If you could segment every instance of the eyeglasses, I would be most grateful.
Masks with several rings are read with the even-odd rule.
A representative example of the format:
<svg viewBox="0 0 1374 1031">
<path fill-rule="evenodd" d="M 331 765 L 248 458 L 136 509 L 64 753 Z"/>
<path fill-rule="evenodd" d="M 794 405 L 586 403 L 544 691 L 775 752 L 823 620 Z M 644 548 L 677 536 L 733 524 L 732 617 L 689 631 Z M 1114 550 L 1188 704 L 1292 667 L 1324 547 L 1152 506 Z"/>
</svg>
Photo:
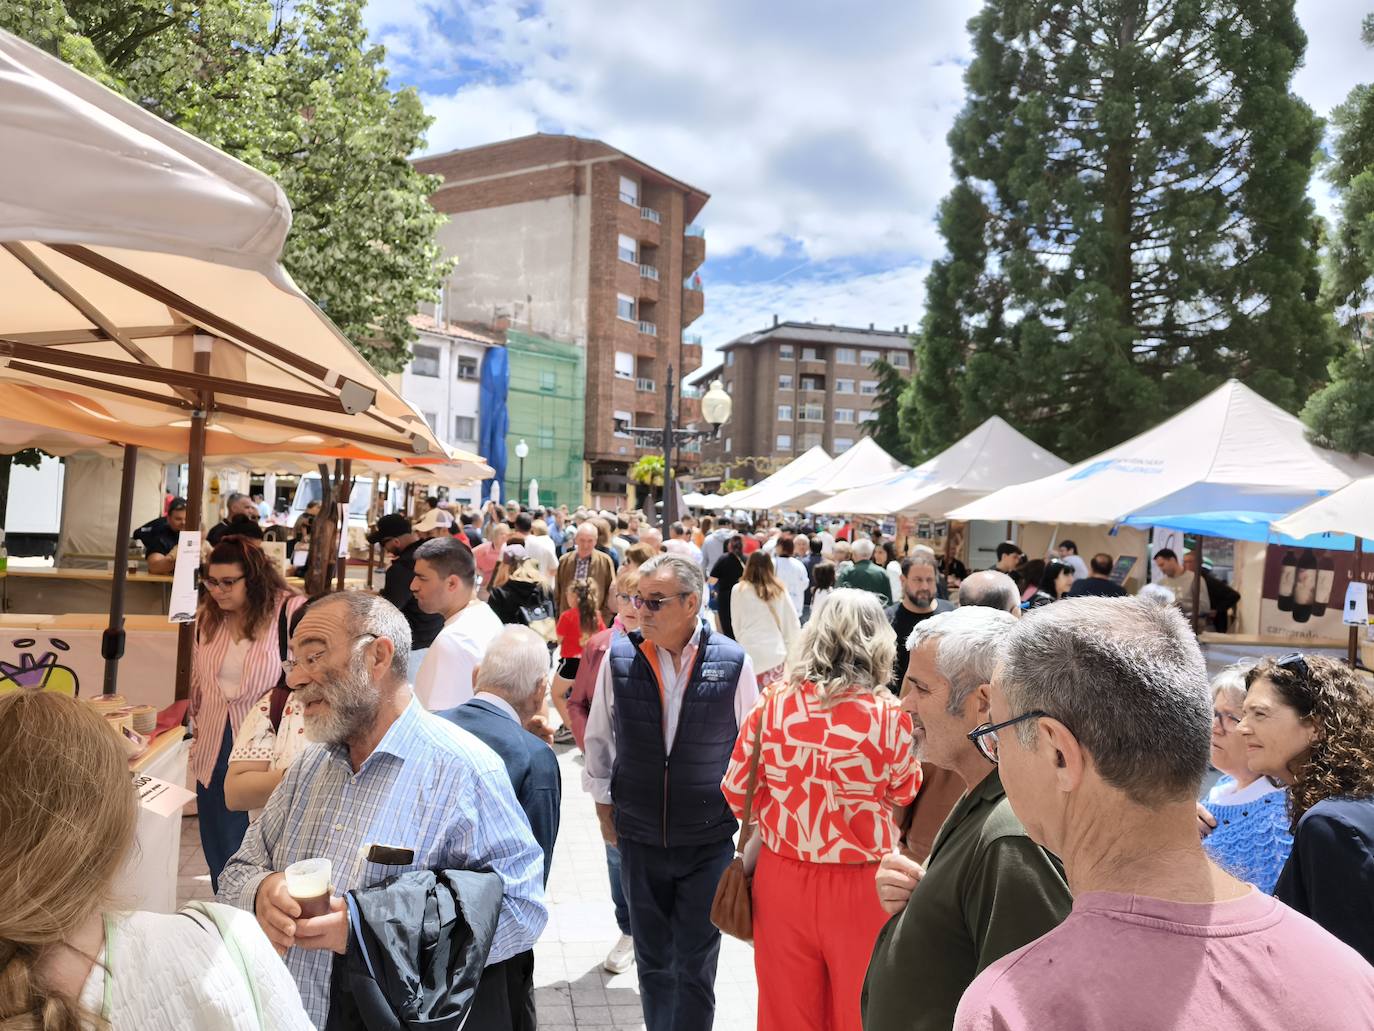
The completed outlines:
<svg viewBox="0 0 1374 1031">
<path fill-rule="evenodd" d="M 688 596 L 689 592 L 680 592 L 680 593 L 659 598 L 647 599 L 636 594 L 631 601 L 636 609 L 648 608 L 652 612 L 659 612 L 666 603 L 672 600 Z"/>
<path fill-rule="evenodd" d="M 1213 709 L 1213 723 L 1217 728 L 1222 736 L 1234 730 L 1240 723 L 1243 717 L 1230 713 L 1224 713 Z"/>
<path fill-rule="evenodd" d="M 216 579 L 208 576 L 202 578 L 202 582 L 208 589 L 213 591 L 222 590 L 228 591 L 240 582 L 245 579 L 244 575 Z"/>
<path fill-rule="evenodd" d="M 1305 680 L 1310 677 L 1310 669 L 1302 652 L 1291 652 L 1278 657 L 1275 661 L 1275 666 L 1286 671 L 1294 673 Z"/>
<path fill-rule="evenodd" d="M 1034 710 L 997 724 L 987 723 L 980 725 L 967 734 L 968 739 L 976 746 L 983 757 L 994 764 L 998 764 L 998 731 L 1034 718 L 1049 717 L 1049 713 L 1039 710 Z"/>
<path fill-rule="evenodd" d="M 310 656 L 303 659 L 285 659 L 280 663 L 283 674 L 290 675 L 299 667 L 307 673 L 314 673 L 319 665 L 320 661 L 327 653 L 327 648 L 317 652 Z M 348 642 L 350 647 L 359 641 L 365 639 L 376 639 L 378 635 L 366 633 L 352 638 Z"/>
</svg>

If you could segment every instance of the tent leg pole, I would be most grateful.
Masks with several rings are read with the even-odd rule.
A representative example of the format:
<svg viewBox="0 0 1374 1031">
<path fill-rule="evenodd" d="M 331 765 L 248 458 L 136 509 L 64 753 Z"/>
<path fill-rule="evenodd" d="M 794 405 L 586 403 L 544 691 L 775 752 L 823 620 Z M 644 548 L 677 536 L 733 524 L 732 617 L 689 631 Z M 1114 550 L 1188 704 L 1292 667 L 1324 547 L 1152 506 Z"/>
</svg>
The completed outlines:
<svg viewBox="0 0 1374 1031">
<path fill-rule="evenodd" d="M 1191 602 L 1192 620 L 1194 632 L 1199 635 L 1202 631 L 1202 614 L 1199 610 L 1200 606 L 1200 591 L 1202 582 L 1204 537 L 1198 536 L 1195 548 L 1195 566 Z"/>
<path fill-rule="evenodd" d="M 343 494 L 344 516 L 338 529 L 339 537 L 339 551 L 343 553 L 337 559 L 337 591 L 344 591 L 346 584 L 348 525 L 348 511 L 351 506 L 352 480 L 351 459 L 343 459 L 338 469 L 337 481 L 339 485 L 338 490 Z"/>
<path fill-rule="evenodd" d="M 129 543 L 131 531 L 131 515 L 137 470 L 138 446 L 125 444 L 123 451 L 123 462 L 115 547 L 109 618 L 109 624 L 102 636 L 101 652 L 104 662 L 103 694 L 114 695 L 117 689 L 118 663 L 124 652 L 125 637 L 124 622 Z"/>
<path fill-rule="evenodd" d="M 201 531 L 203 518 L 204 468 L 207 413 L 213 398 L 208 392 L 201 394 L 198 408 L 192 413 L 188 450 L 187 515 L 185 524 L 188 530 Z M 191 669 L 195 636 L 195 623 L 181 623 L 178 628 L 175 691 L 175 700 L 189 699 L 191 684 Z M 193 370 L 201 374 L 209 374 L 211 356 L 209 338 L 196 334 Z"/>
</svg>

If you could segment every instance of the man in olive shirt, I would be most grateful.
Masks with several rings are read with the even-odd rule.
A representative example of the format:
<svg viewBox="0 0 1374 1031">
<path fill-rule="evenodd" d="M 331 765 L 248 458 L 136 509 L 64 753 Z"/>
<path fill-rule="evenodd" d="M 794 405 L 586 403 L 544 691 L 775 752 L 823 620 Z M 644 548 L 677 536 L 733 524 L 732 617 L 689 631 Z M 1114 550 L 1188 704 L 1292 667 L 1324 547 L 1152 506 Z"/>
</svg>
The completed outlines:
<svg viewBox="0 0 1374 1031">
<path fill-rule="evenodd" d="M 853 559 L 853 565 L 839 576 L 837 586 L 866 590 L 879 596 L 886 607 L 892 603 L 891 584 L 886 570 L 878 567 L 871 560 L 875 549 L 871 540 L 861 538 L 852 545 L 851 555 Z"/>
<path fill-rule="evenodd" d="M 880 901 L 893 917 L 878 936 L 861 999 L 864 1031 L 950 1031 L 961 994 L 984 967 L 1057 927 L 1073 906 L 1061 863 L 1030 839 L 1008 805 L 996 768 L 966 736 L 988 719 L 990 683 L 1000 643 L 1017 623 L 1011 614 L 977 606 L 937 615 L 919 624 L 908 639 L 909 661 L 902 689 L 902 707 L 913 716 L 916 757 L 957 773 L 968 788 L 937 835 L 925 869 L 905 856 L 893 854 L 883 860 L 876 880 Z"/>
</svg>

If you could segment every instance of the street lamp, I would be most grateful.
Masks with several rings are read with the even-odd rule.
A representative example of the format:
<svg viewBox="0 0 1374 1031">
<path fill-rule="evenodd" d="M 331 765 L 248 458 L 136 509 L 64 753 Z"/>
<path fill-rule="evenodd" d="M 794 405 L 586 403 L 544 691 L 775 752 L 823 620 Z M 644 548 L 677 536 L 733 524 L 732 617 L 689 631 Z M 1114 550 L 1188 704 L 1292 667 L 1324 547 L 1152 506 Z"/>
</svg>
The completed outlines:
<svg viewBox="0 0 1374 1031">
<path fill-rule="evenodd" d="M 523 471 L 524 461 L 529 453 L 529 447 L 524 438 L 520 439 L 515 448 L 515 453 L 519 461 L 518 474 L 518 483 L 515 497 L 518 501 L 524 490 L 524 476 Z"/>
<path fill-rule="evenodd" d="M 711 430 L 692 430 L 676 429 L 673 425 L 674 368 L 670 364 L 667 370 L 665 416 L 663 435 L 664 474 L 663 479 L 662 529 L 666 539 L 669 527 L 675 518 L 675 491 L 672 486 L 672 454 L 674 446 L 696 440 L 715 439 L 719 434 L 721 426 L 729 419 L 732 408 L 732 400 L 723 388 L 720 379 L 712 381 L 710 388 L 702 400 L 702 415 L 711 426 Z"/>
</svg>

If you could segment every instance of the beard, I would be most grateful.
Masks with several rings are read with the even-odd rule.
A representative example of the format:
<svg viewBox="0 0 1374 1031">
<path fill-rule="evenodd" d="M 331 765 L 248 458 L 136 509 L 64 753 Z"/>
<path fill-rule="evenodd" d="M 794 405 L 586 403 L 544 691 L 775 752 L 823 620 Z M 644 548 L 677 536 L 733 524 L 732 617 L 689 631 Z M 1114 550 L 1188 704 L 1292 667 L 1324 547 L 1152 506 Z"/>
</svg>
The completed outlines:
<svg viewBox="0 0 1374 1031">
<path fill-rule="evenodd" d="M 930 607 L 934 598 L 934 592 L 930 592 L 922 590 L 914 593 L 907 591 L 906 594 L 907 600 L 913 605 L 922 609 Z"/>
<path fill-rule="evenodd" d="M 344 744 L 372 723 L 377 713 L 379 705 L 378 697 L 361 656 L 355 664 L 331 676 L 332 686 L 322 693 L 329 706 L 324 714 L 304 715 L 305 736 L 312 741 L 327 744 Z"/>
</svg>

